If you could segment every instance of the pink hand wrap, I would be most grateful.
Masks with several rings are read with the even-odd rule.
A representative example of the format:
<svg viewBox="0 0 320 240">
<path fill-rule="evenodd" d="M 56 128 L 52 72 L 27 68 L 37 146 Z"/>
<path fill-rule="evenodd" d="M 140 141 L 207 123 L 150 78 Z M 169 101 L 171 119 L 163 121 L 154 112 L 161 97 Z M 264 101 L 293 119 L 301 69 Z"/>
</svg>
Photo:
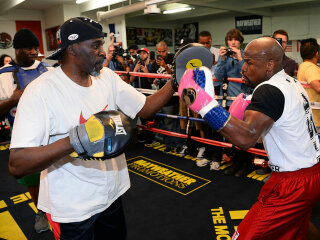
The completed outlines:
<svg viewBox="0 0 320 240">
<path fill-rule="evenodd" d="M 246 108 L 251 102 L 251 100 L 249 100 L 245 99 L 244 93 L 240 93 L 232 103 L 229 109 L 230 114 L 235 117 L 241 120 L 243 120 L 244 114 Z"/>
</svg>

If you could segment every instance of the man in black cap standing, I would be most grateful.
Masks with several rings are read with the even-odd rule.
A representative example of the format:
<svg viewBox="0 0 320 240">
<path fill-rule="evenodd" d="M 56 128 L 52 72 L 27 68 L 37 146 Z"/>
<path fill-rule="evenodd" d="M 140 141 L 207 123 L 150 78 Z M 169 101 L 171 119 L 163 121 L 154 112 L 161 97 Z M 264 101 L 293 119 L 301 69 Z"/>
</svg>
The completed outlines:
<svg viewBox="0 0 320 240">
<path fill-rule="evenodd" d="M 42 63 L 36 60 L 39 52 L 38 48 L 40 44 L 38 39 L 32 31 L 28 29 L 20 29 L 15 35 L 13 41 L 13 46 L 15 49 L 15 60 L 0 70 L 0 115 L 6 115 L 11 126 L 13 126 L 16 111 L 16 107 L 25 88 L 28 84 L 43 73 L 48 71 L 47 67 Z M 40 173 L 34 173 L 36 174 L 29 175 L 19 179 L 18 182 L 23 185 L 28 187 L 31 198 L 35 205 L 37 206 L 40 178 Z M 36 232 L 40 233 L 49 229 L 48 222 L 45 213 L 40 210 L 36 215 L 34 228 Z"/>
<path fill-rule="evenodd" d="M 129 175 L 124 154 L 101 161 L 95 159 L 102 156 L 110 148 L 114 147 L 113 142 L 104 138 L 109 132 L 93 114 L 102 111 L 116 110 L 120 109 L 132 119 L 136 116 L 148 118 L 154 114 L 170 99 L 174 92 L 171 82 L 163 86 L 161 90 L 152 95 L 147 97 L 122 80 L 118 75 L 108 68 L 104 68 L 103 64 L 106 54 L 103 48 L 105 34 L 100 24 L 88 18 L 78 17 L 67 20 L 56 33 L 59 44 L 58 48 L 48 59 L 61 60 L 61 66 L 42 75 L 28 86 L 19 104 L 12 135 L 9 168 L 10 173 L 15 177 L 19 177 L 41 171 L 41 177 L 38 208 L 46 212 L 56 239 L 91 239 L 126 239 L 126 229 L 121 201 L 121 197 L 130 187 Z M 77 156 L 82 153 L 79 149 L 84 148 L 90 152 L 95 148 L 91 143 L 95 137 L 102 142 L 103 150 L 92 155 L 92 158 L 85 161 Z M 79 128 L 84 129 L 80 134 Z M 124 133 L 120 130 L 119 135 Z"/>
</svg>

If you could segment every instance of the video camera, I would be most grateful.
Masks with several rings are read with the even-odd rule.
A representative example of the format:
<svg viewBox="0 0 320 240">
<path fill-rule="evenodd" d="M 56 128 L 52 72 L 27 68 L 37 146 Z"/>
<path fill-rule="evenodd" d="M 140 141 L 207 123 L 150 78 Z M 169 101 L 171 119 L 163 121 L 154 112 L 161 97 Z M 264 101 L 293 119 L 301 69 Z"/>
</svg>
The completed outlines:
<svg viewBox="0 0 320 240">
<path fill-rule="evenodd" d="M 273 38 L 277 41 L 278 41 L 279 44 L 282 45 L 282 38 Z"/>
<path fill-rule="evenodd" d="M 119 46 L 114 46 L 115 48 L 115 50 L 113 54 L 113 59 L 116 59 L 116 56 L 120 56 L 127 60 L 129 60 L 131 57 L 128 50 L 127 49 L 123 49 L 121 46 L 121 45 Z"/>
</svg>

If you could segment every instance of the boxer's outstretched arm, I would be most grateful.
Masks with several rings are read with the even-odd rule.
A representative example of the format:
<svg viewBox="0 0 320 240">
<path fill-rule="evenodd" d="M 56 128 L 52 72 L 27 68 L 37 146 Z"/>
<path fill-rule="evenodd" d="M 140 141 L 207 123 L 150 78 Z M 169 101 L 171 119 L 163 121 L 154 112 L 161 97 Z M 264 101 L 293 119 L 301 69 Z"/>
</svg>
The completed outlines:
<svg viewBox="0 0 320 240">
<path fill-rule="evenodd" d="M 243 150 L 247 150 L 249 148 L 254 146 L 260 138 L 264 136 L 270 129 L 274 125 L 274 120 L 268 116 L 260 112 L 251 110 L 247 110 L 244 116 L 244 120 L 240 120 L 234 117 L 231 117 L 227 124 L 222 128 L 220 132 L 228 141 L 237 146 Z"/>
<path fill-rule="evenodd" d="M 9 171 L 12 176 L 16 178 L 20 178 L 31 174 L 38 173 L 45 169 L 63 157 L 72 153 L 74 150 L 70 142 L 69 136 L 55 142 L 51 144 L 44 146 L 25 148 L 14 148 L 10 150 L 9 165 Z"/>
</svg>

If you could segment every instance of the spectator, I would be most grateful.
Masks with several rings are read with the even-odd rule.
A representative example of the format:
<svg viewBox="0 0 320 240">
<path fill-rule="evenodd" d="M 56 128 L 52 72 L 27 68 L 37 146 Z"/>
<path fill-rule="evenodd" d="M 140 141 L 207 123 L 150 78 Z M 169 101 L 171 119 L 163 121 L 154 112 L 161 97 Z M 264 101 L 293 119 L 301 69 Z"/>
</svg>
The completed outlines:
<svg viewBox="0 0 320 240">
<path fill-rule="evenodd" d="M 170 53 L 166 43 L 164 41 L 160 41 L 156 46 L 156 61 L 152 65 L 152 73 L 163 74 L 171 74 L 173 70 L 172 71 L 174 56 L 174 54 Z M 178 115 L 179 107 L 179 101 L 177 97 L 172 97 L 169 101 L 160 111 L 165 114 Z M 163 121 L 164 129 L 171 131 L 177 131 L 177 124 L 175 120 L 170 118 L 165 118 Z M 176 141 L 175 137 L 170 136 L 166 136 L 164 141 L 167 146 L 164 152 L 166 153 L 170 153 L 175 145 Z M 169 79 L 159 79 L 154 79 L 153 84 L 156 85 L 160 90 Z"/>
<path fill-rule="evenodd" d="M 202 44 L 208 48 L 210 50 L 214 57 L 214 60 L 212 69 L 211 69 L 213 74 L 214 74 L 215 66 L 216 65 L 219 58 L 219 49 L 212 46 L 212 40 L 211 33 L 207 31 L 203 31 L 199 33 L 198 42 L 198 43 Z M 216 85 L 215 86 L 216 88 Z"/>
<path fill-rule="evenodd" d="M 307 82 L 311 88 L 307 88 L 305 89 L 309 97 L 310 102 L 314 102 L 318 104 L 318 109 L 313 109 L 317 106 L 314 106 L 312 110 L 315 124 L 317 129 L 317 132 L 320 133 L 320 107 L 319 109 L 320 101 L 320 69 L 317 65 L 319 58 L 319 46 L 316 39 L 312 38 L 301 40 L 300 54 L 303 60 L 299 67 L 297 77 L 299 81 L 303 82 Z"/>
<path fill-rule="evenodd" d="M 197 155 L 198 160 L 196 163 L 198 167 L 203 167 L 210 164 L 210 170 L 220 170 L 220 164 L 222 157 L 222 147 L 217 147 L 210 145 L 199 147 L 199 151 Z M 219 57 L 219 49 L 212 46 L 212 40 L 211 33 L 207 31 L 203 31 L 199 33 L 198 43 L 202 44 L 210 50 L 213 55 L 213 64 L 211 70 L 212 75 L 214 75 Z M 200 132 L 200 137 L 212 139 L 218 141 L 224 141 L 221 135 L 215 131 L 212 130 L 207 124 L 203 124 L 199 122 L 196 122 L 196 127 Z M 214 83 L 216 94 L 219 95 L 219 90 L 221 86 L 221 82 L 214 81 Z M 200 117 L 200 115 L 196 114 L 196 117 Z M 183 104 L 183 101 L 179 101 Z"/>
<path fill-rule="evenodd" d="M 286 73 L 290 76 L 295 76 L 295 71 L 297 67 L 297 63 L 292 59 L 286 56 L 285 51 L 286 50 L 289 39 L 288 34 L 285 30 L 281 29 L 279 29 L 273 33 L 272 37 L 279 40 L 280 38 L 281 40 L 281 44 L 284 50 L 283 62 L 283 66 Z"/>
<path fill-rule="evenodd" d="M 134 67 L 133 72 L 136 72 L 147 73 L 151 72 L 151 65 L 149 62 L 149 56 L 150 52 L 149 52 L 148 48 L 142 48 L 137 51 L 137 60 Z M 134 76 L 130 76 L 130 81 L 133 86 L 133 87 L 138 88 L 147 89 L 151 89 L 151 83 L 153 79 L 151 79 L 146 77 Z M 149 144 L 153 142 L 154 138 L 154 134 L 151 132 L 143 129 L 139 129 L 138 136 L 137 135 L 138 142 L 146 142 L 146 144 Z M 142 125 L 144 125 L 147 123 L 148 119 L 139 118 Z"/>
<path fill-rule="evenodd" d="M 182 157 L 186 155 L 188 152 L 192 151 L 190 148 L 192 148 L 194 144 L 191 139 L 181 139 L 181 140 L 177 147 L 176 151 L 177 155 Z M 182 116 L 189 116 L 196 117 L 199 115 L 188 109 L 185 103 L 180 99 L 179 100 L 179 115 Z M 180 133 L 182 134 L 186 134 L 191 135 L 191 130 L 190 123 L 193 124 L 193 122 L 189 121 L 189 126 L 186 120 L 181 119 L 179 120 L 180 128 Z M 180 40 L 180 45 L 176 52 L 178 52 L 180 48 L 181 48 L 186 45 L 194 42 L 192 39 L 188 38 L 184 38 Z M 196 130 L 200 130 L 199 129 L 200 124 L 197 122 L 195 122 Z M 189 150 L 188 147 L 188 145 L 189 146 Z"/>
<path fill-rule="evenodd" d="M 128 47 L 128 51 L 130 55 L 130 58 L 127 59 L 127 63 L 130 68 L 130 71 L 134 71 L 133 70 L 135 66 L 135 62 L 137 58 L 137 56 L 138 46 L 134 44 L 135 45 L 132 45 Z"/>
<path fill-rule="evenodd" d="M 30 82 L 48 70 L 46 66 L 43 63 L 36 60 L 39 52 L 38 48 L 40 44 L 38 39 L 32 31 L 28 29 L 20 29 L 15 35 L 13 41 L 13 47 L 15 50 L 15 60 L 8 64 L 0 70 L 0 115 L 6 114 L 12 127 L 15 117 L 16 107 L 25 88 Z M 27 186 L 32 200 L 37 207 L 38 200 L 40 177 L 39 171 L 32 174 L 21 178 L 17 181 L 22 185 Z M 48 221 L 44 212 L 40 210 L 36 213 L 34 228 L 37 233 L 45 231 L 49 229 Z"/>
<path fill-rule="evenodd" d="M 220 55 L 215 72 L 215 77 L 219 80 L 224 82 L 219 95 L 234 97 L 238 96 L 240 93 L 251 94 L 252 89 L 244 84 L 235 82 L 228 82 L 226 78 L 241 78 L 241 69 L 244 63 L 243 56 L 243 51 L 240 47 L 244 40 L 241 32 L 237 29 L 232 29 L 228 31 L 225 37 L 225 42 L 227 47 L 221 45 L 219 52 Z M 228 149 L 227 155 L 232 156 L 234 163 L 229 167 L 224 170 L 224 173 L 228 175 L 234 175 L 238 177 L 244 177 L 251 171 L 252 167 L 252 161 L 253 157 L 252 154 L 233 148 L 230 152 Z M 229 100 L 223 99 L 221 105 L 227 109 L 228 109 L 233 101 Z"/>
<path fill-rule="evenodd" d="M 110 45 L 108 48 L 108 53 L 106 57 L 106 61 L 104 65 L 104 66 L 109 68 L 114 71 L 123 71 L 128 70 L 128 67 L 125 62 L 122 56 L 122 55 L 116 50 L 120 48 L 118 46 Z"/>
<path fill-rule="evenodd" d="M 139 54 L 139 58 L 137 58 L 137 60 L 134 66 L 133 72 L 135 72 L 148 73 L 152 71 L 151 66 L 151 65 L 149 62 L 149 52 L 148 48 L 142 48 L 136 52 Z M 151 81 L 149 78 L 143 77 L 130 76 L 130 83 L 136 88 L 151 89 Z"/>
<path fill-rule="evenodd" d="M 9 55 L 5 54 L 2 54 L 0 58 L 0 68 L 9 63 L 13 60 L 12 59 Z"/>
<path fill-rule="evenodd" d="M 240 47 L 244 40 L 241 32 L 237 29 L 232 29 L 228 31 L 225 37 L 225 42 L 227 47 L 223 46 L 220 47 L 219 54 L 220 54 L 219 58 L 215 72 L 215 76 L 217 80 L 222 81 L 228 78 L 241 78 L 241 69 L 244 63 L 243 56 L 243 51 Z M 237 96 L 241 93 L 245 93 L 247 94 L 251 93 L 251 88 L 241 83 L 231 82 L 226 83 L 227 87 L 226 91 L 227 95 L 233 97 Z M 232 102 L 231 100 L 227 100 L 226 105 L 222 102 L 222 106 L 230 106 Z M 220 95 L 223 95 L 223 89 L 220 89 Z"/>
<path fill-rule="evenodd" d="M 120 48 L 118 46 L 110 45 L 108 48 L 108 52 L 106 57 L 106 61 L 105 62 L 104 67 L 107 67 L 114 71 L 125 71 L 129 72 L 130 70 L 130 68 L 126 63 L 123 57 L 123 56 L 116 50 Z M 121 79 L 128 83 L 130 82 L 129 79 L 130 78 L 126 75 L 120 75 Z"/>
</svg>

